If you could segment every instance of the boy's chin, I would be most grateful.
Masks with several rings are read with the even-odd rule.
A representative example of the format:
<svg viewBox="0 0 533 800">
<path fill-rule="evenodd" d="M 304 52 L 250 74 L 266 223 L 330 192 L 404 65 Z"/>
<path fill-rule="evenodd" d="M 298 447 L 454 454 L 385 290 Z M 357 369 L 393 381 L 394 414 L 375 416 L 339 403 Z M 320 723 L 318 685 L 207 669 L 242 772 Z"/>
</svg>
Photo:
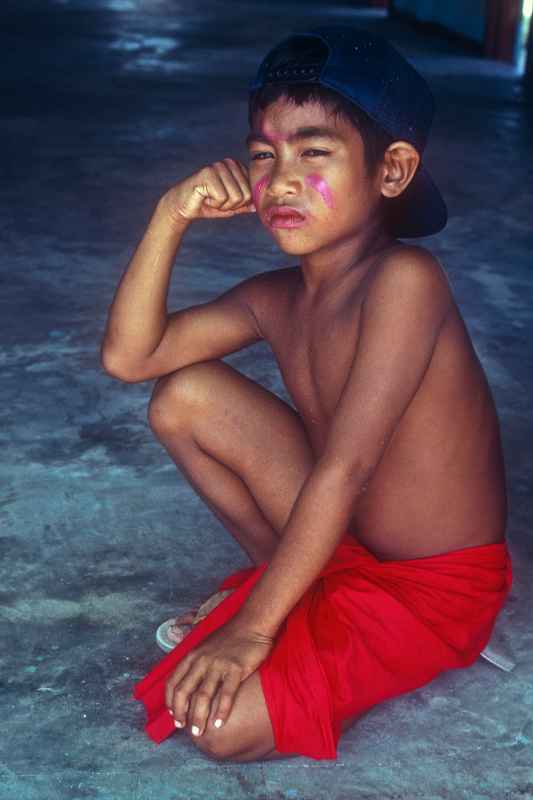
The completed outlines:
<svg viewBox="0 0 533 800">
<path fill-rule="evenodd" d="M 316 230 L 315 235 L 310 235 L 310 231 L 305 235 L 301 229 L 288 232 L 282 229 L 275 232 L 268 226 L 265 227 L 283 253 L 294 256 L 305 256 L 310 255 L 335 242 L 336 238 L 336 234 L 328 231 L 327 235 L 321 234 Z"/>
<path fill-rule="evenodd" d="M 295 256 L 303 256 L 310 255 L 315 252 L 316 248 L 310 248 L 303 245 L 299 247 L 296 245 L 291 246 L 289 245 L 283 245 L 277 241 L 278 246 L 282 252 L 288 255 Z"/>
<path fill-rule="evenodd" d="M 319 248 L 316 243 L 310 243 L 309 241 L 295 240 L 291 241 L 289 237 L 283 238 L 273 237 L 281 251 L 289 255 L 298 256 L 303 256 L 312 254 L 314 252 Z"/>
</svg>

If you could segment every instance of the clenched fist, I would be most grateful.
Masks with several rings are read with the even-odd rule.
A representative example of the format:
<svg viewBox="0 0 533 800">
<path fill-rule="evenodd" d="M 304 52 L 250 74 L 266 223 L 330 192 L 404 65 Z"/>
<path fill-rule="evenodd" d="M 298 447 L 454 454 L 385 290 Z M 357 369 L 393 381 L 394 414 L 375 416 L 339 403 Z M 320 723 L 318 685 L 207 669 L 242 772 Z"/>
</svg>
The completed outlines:
<svg viewBox="0 0 533 800">
<path fill-rule="evenodd" d="M 181 181 L 166 192 L 162 199 L 162 203 L 172 219 L 180 222 L 221 217 L 231 217 L 237 214 L 252 213 L 256 211 L 252 198 L 247 168 L 240 162 L 230 157 L 204 167 Z"/>
</svg>

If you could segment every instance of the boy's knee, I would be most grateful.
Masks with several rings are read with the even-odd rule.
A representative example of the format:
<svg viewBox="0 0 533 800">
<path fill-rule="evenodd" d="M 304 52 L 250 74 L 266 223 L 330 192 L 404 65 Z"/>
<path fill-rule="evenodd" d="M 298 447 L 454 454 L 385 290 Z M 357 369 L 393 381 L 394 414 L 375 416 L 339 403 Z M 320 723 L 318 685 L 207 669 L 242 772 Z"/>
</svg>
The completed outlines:
<svg viewBox="0 0 533 800">
<path fill-rule="evenodd" d="M 194 745 L 206 755 L 212 759 L 218 761 L 230 761 L 242 752 L 242 747 L 238 745 L 233 734 L 227 734 L 223 729 L 215 730 L 208 729 L 201 736 L 197 737 L 191 734 L 190 739 Z"/>
<path fill-rule="evenodd" d="M 182 368 L 162 377 L 157 380 L 149 403 L 147 416 L 151 428 L 157 433 L 163 433 L 170 430 L 174 431 L 181 426 L 186 427 L 191 418 L 191 410 L 197 410 L 199 404 L 206 397 L 205 386 L 205 376 L 209 368 L 210 362 L 199 362 Z"/>
</svg>

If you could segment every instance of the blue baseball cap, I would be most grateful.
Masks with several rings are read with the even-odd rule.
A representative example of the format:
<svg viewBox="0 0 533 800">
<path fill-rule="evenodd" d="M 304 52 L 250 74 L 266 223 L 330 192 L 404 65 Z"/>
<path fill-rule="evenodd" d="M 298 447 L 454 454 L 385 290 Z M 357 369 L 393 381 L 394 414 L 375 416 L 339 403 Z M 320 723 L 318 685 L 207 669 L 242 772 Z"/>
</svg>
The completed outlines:
<svg viewBox="0 0 533 800">
<path fill-rule="evenodd" d="M 256 76 L 249 84 L 250 95 L 263 86 L 279 84 L 300 84 L 317 83 L 338 93 L 361 109 L 395 140 L 407 141 L 414 146 L 422 158 L 434 113 L 434 99 L 428 84 L 417 71 L 384 37 L 353 26 L 336 24 L 316 27 L 304 32 L 294 32 L 271 49 L 260 64 Z M 444 228 L 447 222 L 447 208 L 440 192 L 421 162 L 409 185 L 398 197 L 387 199 L 386 208 L 389 230 L 397 237 L 415 238 L 435 234 Z"/>
</svg>

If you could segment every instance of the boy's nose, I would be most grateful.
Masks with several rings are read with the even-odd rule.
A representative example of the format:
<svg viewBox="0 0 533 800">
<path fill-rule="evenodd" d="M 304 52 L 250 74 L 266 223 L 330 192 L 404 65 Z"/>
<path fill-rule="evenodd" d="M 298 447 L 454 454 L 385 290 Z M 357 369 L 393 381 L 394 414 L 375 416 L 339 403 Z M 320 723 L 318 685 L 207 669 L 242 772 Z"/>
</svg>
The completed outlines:
<svg viewBox="0 0 533 800">
<path fill-rule="evenodd" d="M 265 189 L 265 194 L 270 201 L 279 202 L 284 198 L 297 195 L 301 192 L 302 184 L 302 180 L 296 176 L 294 170 L 288 167 L 282 167 L 276 166 L 271 175 Z"/>
</svg>

